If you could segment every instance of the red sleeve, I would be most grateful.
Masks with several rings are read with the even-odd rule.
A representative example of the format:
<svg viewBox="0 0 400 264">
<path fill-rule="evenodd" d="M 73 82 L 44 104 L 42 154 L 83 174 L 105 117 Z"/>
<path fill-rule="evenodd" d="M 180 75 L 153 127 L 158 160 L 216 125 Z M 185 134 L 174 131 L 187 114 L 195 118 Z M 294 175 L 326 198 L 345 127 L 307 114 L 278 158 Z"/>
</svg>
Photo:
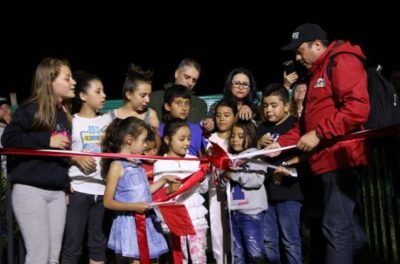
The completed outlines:
<svg viewBox="0 0 400 264">
<path fill-rule="evenodd" d="M 331 116 L 320 120 L 316 128 L 316 132 L 324 138 L 329 139 L 339 136 L 342 136 L 359 129 L 366 123 L 368 116 L 370 107 L 367 86 L 367 76 L 361 61 L 360 59 L 350 54 L 342 54 L 335 58 L 335 64 L 332 70 L 332 92 L 339 106 L 338 110 Z"/>
<path fill-rule="evenodd" d="M 279 137 L 278 142 L 279 143 L 281 147 L 292 145 L 297 143 L 300 137 L 300 135 L 299 122 L 296 122 L 294 127 Z"/>
</svg>

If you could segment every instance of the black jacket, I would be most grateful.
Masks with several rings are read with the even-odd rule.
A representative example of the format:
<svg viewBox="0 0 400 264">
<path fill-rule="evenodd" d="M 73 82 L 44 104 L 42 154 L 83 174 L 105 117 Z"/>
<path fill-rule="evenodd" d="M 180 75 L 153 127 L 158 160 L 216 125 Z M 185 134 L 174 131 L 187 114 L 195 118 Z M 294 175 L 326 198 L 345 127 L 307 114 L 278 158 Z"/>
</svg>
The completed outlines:
<svg viewBox="0 0 400 264">
<path fill-rule="evenodd" d="M 10 156 L 8 164 L 12 183 L 18 183 L 32 186 L 48 190 L 62 190 L 68 187 L 69 183 L 68 171 L 69 165 L 69 158 L 28 156 Z M 71 135 L 71 131 L 69 128 L 67 116 L 63 110 L 59 109 L 57 115 L 57 125 L 52 132 L 36 131 L 32 129 L 32 123 L 34 115 L 38 109 L 37 103 L 30 102 L 19 107 L 15 113 L 12 121 L 5 129 L 1 139 L 3 147 L 39 149 L 49 149 L 50 139 L 52 133 L 62 130 Z"/>
</svg>

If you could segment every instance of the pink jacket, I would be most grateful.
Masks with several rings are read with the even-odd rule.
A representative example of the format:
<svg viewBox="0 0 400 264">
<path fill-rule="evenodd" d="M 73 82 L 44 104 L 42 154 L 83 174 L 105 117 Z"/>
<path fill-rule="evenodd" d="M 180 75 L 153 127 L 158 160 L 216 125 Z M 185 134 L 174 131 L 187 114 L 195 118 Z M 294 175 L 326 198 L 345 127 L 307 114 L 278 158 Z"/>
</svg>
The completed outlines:
<svg viewBox="0 0 400 264">
<path fill-rule="evenodd" d="M 281 146 L 296 144 L 300 137 L 307 132 L 315 129 L 322 139 L 319 145 L 310 157 L 310 166 L 313 172 L 317 175 L 335 170 L 363 165 L 367 163 L 366 149 L 363 141 L 341 142 L 335 144 L 334 139 L 362 129 L 368 117 L 370 107 L 367 86 L 367 76 L 362 63 L 360 59 L 366 59 L 359 46 L 354 46 L 347 42 L 335 42 L 330 43 L 327 49 L 313 65 L 310 71 L 311 76 L 305 101 L 304 111 L 300 123 L 278 140 Z M 332 71 L 332 83 L 327 74 L 327 67 L 333 55 L 334 64 Z"/>
</svg>

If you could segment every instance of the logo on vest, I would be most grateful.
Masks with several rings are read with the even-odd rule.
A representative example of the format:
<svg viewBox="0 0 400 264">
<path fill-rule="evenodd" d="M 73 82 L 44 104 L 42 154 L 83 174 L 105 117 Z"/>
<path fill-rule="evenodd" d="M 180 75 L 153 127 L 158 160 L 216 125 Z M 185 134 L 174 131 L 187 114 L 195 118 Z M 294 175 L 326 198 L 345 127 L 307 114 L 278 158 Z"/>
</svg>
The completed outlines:
<svg viewBox="0 0 400 264">
<path fill-rule="evenodd" d="M 325 86 L 325 79 L 323 78 L 318 78 L 314 87 L 317 88 L 324 88 Z"/>
</svg>

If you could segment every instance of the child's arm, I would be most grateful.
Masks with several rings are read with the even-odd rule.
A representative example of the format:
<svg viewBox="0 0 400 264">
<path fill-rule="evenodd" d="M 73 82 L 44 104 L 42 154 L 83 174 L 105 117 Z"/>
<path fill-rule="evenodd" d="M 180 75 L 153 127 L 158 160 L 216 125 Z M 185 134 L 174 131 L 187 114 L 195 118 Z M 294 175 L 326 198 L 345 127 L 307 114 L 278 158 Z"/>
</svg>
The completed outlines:
<svg viewBox="0 0 400 264">
<path fill-rule="evenodd" d="M 244 170 L 242 169 L 230 171 L 230 173 L 228 173 L 226 177 L 228 177 L 232 180 L 239 183 L 242 186 L 248 188 L 258 188 L 264 183 L 265 175 L 265 166 L 255 163 L 250 163 L 251 165 L 249 170 Z"/>
<path fill-rule="evenodd" d="M 272 180 L 273 184 L 277 185 L 281 185 L 283 181 L 283 177 L 285 177 L 290 176 L 290 172 L 289 169 L 283 166 L 280 166 L 276 168 L 272 175 Z"/>
<path fill-rule="evenodd" d="M 29 105 L 21 106 L 15 113 L 13 119 L 10 124 L 7 125 L 3 133 L 1 140 L 4 147 L 31 148 L 42 148 L 57 147 L 59 146 L 51 146 L 51 132 L 45 131 L 35 131 L 31 129 L 32 125 L 34 113 L 36 112 L 36 108 L 31 104 L 27 104 Z M 57 137 L 53 136 L 54 138 L 66 141 L 69 143 L 69 139 L 68 142 L 66 137 L 57 134 Z M 65 146 L 67 145 L 65 142 Z"/>
<path fill-rule="evenodd" d="M 205 117 L 203 120 L 203 126 L 202 126 L 205 131 L 206 132 L 210 133 L 214 130 L 215 126 L 214 121 L 212 118 L 213 117 Z"/>
<path fill-rule="evenodd" d="M 265 134 L 261 137 L 259 139 L 257 142 L 257 148 L 259 149 L 263 148 L 267 146 L 275 141 L 272 135 L 269 132 Z"/>
<path fill-rule="evenodd" d="M 117 186 L 119 179 L 123 174 L 124 170 L 120 163 L 115 161 L 111 163 L 111 165 L 107 177 L 107 183 L 106 187 L 103 201 L 105 208 L 118 211 L 134 211 L 140 213 L 144 213 L 149 207 L 147 203 L 142 202 L 130 203 L 120 202 L 115 200 L 114 198 Z"/>
<path fill-rule="evenodd" d="M 163 176 L 152 184 L 151 186 L 150 184 L 150 189 L 151 193 L 153 193 L 162 187 L 168 182 L 169 183 L 176 183 L 180 182 L 179 179 L 179 177 L 172 175 L 167 175 Z"/>
<path fill-rule="evenodd" d="M 283 164 L 283 165 L 288 166 L 294 166 L 300 163 L 300 158 L 299 156 L 295 156 L 291 158 L 284 163 Z"/>
<path fill-rule="evenodd" d="M 84 174 L 88 174 L 92 173 L 96 171 L 96 160 L 92 157 L 81 157 L 75 156 L 77 157 L 71 157 L 71 161 L 72 165 L 76 165 Z"/>
<path fill-rule="evenodd" d="M 209 187 L 209 178 L 206 173 L 206 175 L 204 177 L 199 183 L 197 187 L 197 192 L 198 192 L 202 194 L 207 192 Z"/>
</svg>

